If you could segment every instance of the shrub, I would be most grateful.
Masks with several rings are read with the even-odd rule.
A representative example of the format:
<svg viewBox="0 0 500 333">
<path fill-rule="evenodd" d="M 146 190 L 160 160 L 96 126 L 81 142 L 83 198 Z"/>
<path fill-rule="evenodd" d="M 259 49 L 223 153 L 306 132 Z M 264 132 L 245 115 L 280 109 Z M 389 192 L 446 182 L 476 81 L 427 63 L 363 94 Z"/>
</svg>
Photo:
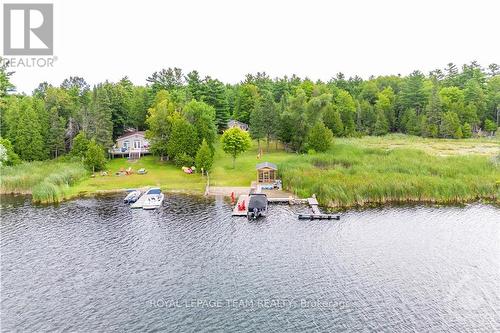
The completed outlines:
<svg viewBox="0 0 500 333">
<path fill-rule="evenodd" d="M 184 166 L 188 166 L 188 167 L 193 165 L 193 158 L 186 153 L 185 152 L 181 152 L 174 157 L 174 161 L 173 159 L 175 165 L 180 167 Z"/>
<path fill-rule="evenodd" d="M 102 170 L 105 168 L 106 160 L 103 149 L 93 138 L 89 143 L 87 151 L 85 155 L 84 164 L 86 165 L 87 169 L 93 172 Z"/>
<path fill-rule="evenodd" d="M 4 165 L 7 166 L 11 166 L 19 164 L 21 161 L 19 157 L 15 152 L 11 143 L 8 139 L 2 138 L 0 136 L 0 166 Z"/>
<path fill-rule="evenodd" d="M 330 148 L 333 141 L 333 134 L 331 130 L 325 126 L 323 122 L 319 122 L 312 127 L 307 138 L 306 142 L 308 149 L 313 150 L 317 152 L 325 152 Z"/>
<path fill-rule="evenodd" d="M 208 171 L 212 168 L 213 162 L 213 155 L 212 151 L 207 143 L 205 139 L 204 139 L 196 155 L 195 163 L 197 168 L 201 170 Z"/>
</svg>

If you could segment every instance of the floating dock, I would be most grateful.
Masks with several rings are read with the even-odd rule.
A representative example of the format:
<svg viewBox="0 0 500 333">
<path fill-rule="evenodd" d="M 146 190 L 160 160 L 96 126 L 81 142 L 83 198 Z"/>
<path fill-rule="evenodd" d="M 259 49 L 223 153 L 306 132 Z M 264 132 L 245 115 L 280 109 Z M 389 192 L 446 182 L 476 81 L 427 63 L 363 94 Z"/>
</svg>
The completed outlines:
<svg viewBox="0 0 500 333">
<path fill-rule="evenodd" d="M 336 220 L 340 220 L 340 216 L 339 215 L 327 214 L 299 214 L 298 217 L 300 219 L 306 219 L 310 220 L 319 219 Z"/>
<path fill-rule="evenodd" d="M 299 219 L 315 220 L 313 219 L 324 220 L 340 220 L 340 215 L 336 214 L 323 214 L 319 208 L 319 204 L 314 194 L 313 197 L 305 199 L 299 199 L 292 196 L 286 197 L 276 197 L 268 196 L 267 199 L 269 203 L 277 203 L 300 204 L 306 204 L 310 206 L 312 213 L 310 214 L 297 214 Z M 248 212 L 249 196 L 248 194 L 239 194 L 237 202 L 232 211 L 232 216 L 247 216 Z M 242 203 L 244 203 L 244 209 L 240 211 L 239 207 L 241 207 Z"/>
<path fill-rule="evenodd" d="M 319 204 L 316 198 L 314 197 L 310 198 L 308 198 L 307 201 L 312 210 L 313 214 L 316 215 L 320 215 L 321 213 L 321 212 L 319 208 Z"/>
<path fill-rule="evenodd" d="M 249 195 L 245 194 L 239 195 L 237 203 L 233 209 L 232 216 L 247 216 L 248 211 Z M 244 205 L 245 209 L 243 210 L 239 210 L 238 208 L 238 206 L 239 208 L 244 201 Z"/>
<path fill-rule="evenodd" d="M 146 199 L 147 199 L 145 194 L 147 191 L 146 189 L 141 195 L 137 201 L 130 205 L 130 208 L 134 209 L 138 209 L 143 208 L 144 203 L 145 205 Z"/>
<path fill-rule="evenodd" d="M 298 217 L 300 219 L 307 219 L 311 220 L 315 219 L 340 220 L 340 216 L 337 214 L 323 214 L 319 208 L 319 204 L 315 196 L 312 197 L 307 199 L 307 202 L 311 208 L 312 212 L 312 214 L 299 214 Z"/>
</svg>

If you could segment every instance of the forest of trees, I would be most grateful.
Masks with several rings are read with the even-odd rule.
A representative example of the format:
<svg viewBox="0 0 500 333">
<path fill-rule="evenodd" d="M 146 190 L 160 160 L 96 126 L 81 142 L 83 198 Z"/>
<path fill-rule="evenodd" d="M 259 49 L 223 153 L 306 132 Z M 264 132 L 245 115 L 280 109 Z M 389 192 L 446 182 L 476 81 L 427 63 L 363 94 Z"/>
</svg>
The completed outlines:
<svg viewBox="0 0 500 333">
<path fill-rule="evenodd" d="M 43 82 L 28 96 L 16 93 L 10 81 L 11 74 L 5 66 L 0 69 L 0 136 L 22 160 L 42 160 L 56 157 L 69 153 L 74 145 L 74 138 L 80 133 L 107 150 L 128 127 L 146 131 L 153 152 L 162 158 L 172 159 L 180 164 L 193 162 L 203 141 L 212 149 L 218 133 L 222 132 L 230 118 L 249 124 L 251 137 L 267 145 L 272 140 L 279 140 L 290 151 L 324 150 L 323 139 L 337 136 L 382 135 L 393 132 L 436 138 L 466 138 L 477 135 L 490 135 L 497 129 L 500 104 L 500 67 L 494 63 L 483 69 L 476 61 L 459 68 L 450 62 L 444 69 L 437 69 L 427 74 L 416 71 L 407 76 L 396 75 L 375 77 L 364 80 L 357 76 L 347 78 L 340 72 L 327 83 L 294 76 L 271 79 L 266 73 L 249 74 L 239 84 L 226 84 L 208 76 L 202 78 L 196 70 L 185 74 L 178 68 L 169 68 L 154 73 L 147 79 L 147 86 L 136 86 L 126 76 L 118 82 L 104 82 L 91 87 L 82 77 L 70 77 L 57 86 Z"/>
</svg>

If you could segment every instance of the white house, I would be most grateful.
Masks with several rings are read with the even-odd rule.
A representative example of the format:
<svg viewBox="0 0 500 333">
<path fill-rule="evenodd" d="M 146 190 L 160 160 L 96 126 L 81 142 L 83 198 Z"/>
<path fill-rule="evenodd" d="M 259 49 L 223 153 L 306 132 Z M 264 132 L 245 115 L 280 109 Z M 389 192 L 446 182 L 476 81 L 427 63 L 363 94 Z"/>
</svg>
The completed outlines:
<svg viewBox="0 0 500 333">
<path fill-rule="evenodd" d="M 143 131 L 128 130 L 121 136 L 116 139 L 116 144 L 109 152 L 114 156 L 118 155 L 121 156 L 127 156 L 133 158 L 139 157 L 142 155 L 149 153 L 149 141 L 145 137 L 145 132 Z"/>
</svg>

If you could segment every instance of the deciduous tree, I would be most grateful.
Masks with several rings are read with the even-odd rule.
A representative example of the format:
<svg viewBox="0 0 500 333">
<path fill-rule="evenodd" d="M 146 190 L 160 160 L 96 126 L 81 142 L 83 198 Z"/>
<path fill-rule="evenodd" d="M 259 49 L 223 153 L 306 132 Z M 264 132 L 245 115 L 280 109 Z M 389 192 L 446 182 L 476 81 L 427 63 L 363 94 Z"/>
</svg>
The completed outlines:
<svg viewBox="0 0 500 333">
<path fill-rule="evenodd" d="M 250 148 L 251 144 L 251 140 L 249 134 L 239 128 L 235 127 L 229 129 L 224 132 L 221 138 L 222 147 L 225 153 L 229 154 L 232 158 L 233 162 L 233 168 L 235 168 L 235 163 L 236 157 Z"/>
</svg>

